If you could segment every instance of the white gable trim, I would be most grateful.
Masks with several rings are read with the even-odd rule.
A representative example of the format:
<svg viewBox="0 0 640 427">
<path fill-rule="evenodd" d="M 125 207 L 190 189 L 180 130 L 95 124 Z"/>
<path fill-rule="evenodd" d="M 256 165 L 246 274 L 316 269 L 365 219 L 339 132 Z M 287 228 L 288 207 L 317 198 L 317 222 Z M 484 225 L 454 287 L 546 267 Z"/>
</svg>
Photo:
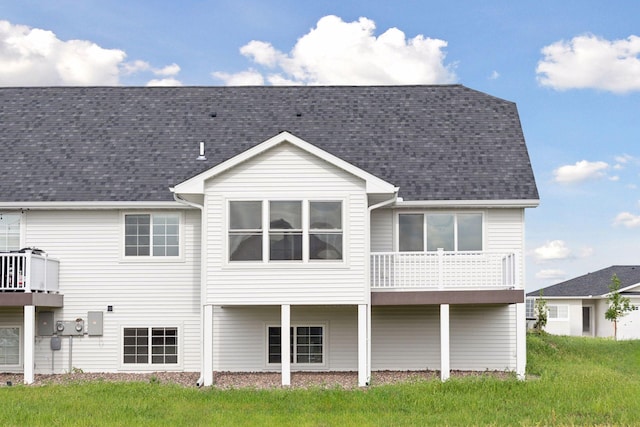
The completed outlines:
<svg viewBox="0 0 640 427">
<path fill-rule="evenodd" d="M 359 178 L 363 179 L 366 183 L 366 189 L 367 193 L 393 193 L 398 190 L 391 184 L 343 160 L 285 131 L 253 147 L 218 165 L 171 188 L 171 192 L 182 194 L 203 194 L 205 181 L 222 173 L 282 143 L 289 143 Z"/>
</svg>

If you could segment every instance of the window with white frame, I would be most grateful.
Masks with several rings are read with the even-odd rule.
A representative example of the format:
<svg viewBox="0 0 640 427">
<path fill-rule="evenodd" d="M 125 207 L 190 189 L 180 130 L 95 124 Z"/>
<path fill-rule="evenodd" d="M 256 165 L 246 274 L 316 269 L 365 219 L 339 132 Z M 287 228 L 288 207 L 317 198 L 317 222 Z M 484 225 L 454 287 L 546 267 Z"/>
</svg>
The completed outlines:
<svg viewBox="0 0 640 427">
<path fill-rule="evenodd" d="M 569 309 L 568 305 L 554 305 L 550 304 L 547 306 L 548 310 L 548 320 L 567 320 L 569 316 Z"/>
<path fill-rule="evenodd" d="M 441 248 L 447 251 L 483 251 L 483 215 L 479 213 L 407 213 L 398 215 L 398 249 L 402 252 L 412 252 L 435 251 Z"/>
<path fill-rule="evenodd" d="M 123 364 L 178 364 L 178 329 L 175 327 L 141 327 L 139 328 L 123 328 Z"/>
<path fill-rule="evenodd" d="M 0 327 L 0 366 L 19 365 L 20 361 L 20 327 Z"/>
<path fill-rule="evenodd" d="M 229 261 L 282 261 L 343 260 L 343 210 L 341 201 L 275 200 L 269 201 L 229 201 Z"/>
<path fill-rule="evenodd" d="M 290 359 L 293 364 L 324 364 L 324 326 L 292 326 L 290 329 Z M 270 326 L 267 328 L 268 340 L 268 363 L 281 363 L 281 328 L 276 326 Z"/>
<path fill-rule="evenodd" d="M 527 298 L 526 301 L 526 318 L 528 319 L 532 319 L 536 318 L 535 311 L 535 299 L 531 298 Z"/>
<path fill-rule="evenodd" d="M 124 234 L 125 244 L 124 253 L 125 257 L 178 257 L 180 254 L 180 214 L 172 213 L 164 213 L 150 214 L 136 213 L 136 214 L 124 214 L 125 229 Z"/>
<path fill-rule="evenodd" d="M 20 229 L 21 215 L 12 213 L 0 213 L 0 251 L 8 251 L 20 249 Z"/>
</svg>

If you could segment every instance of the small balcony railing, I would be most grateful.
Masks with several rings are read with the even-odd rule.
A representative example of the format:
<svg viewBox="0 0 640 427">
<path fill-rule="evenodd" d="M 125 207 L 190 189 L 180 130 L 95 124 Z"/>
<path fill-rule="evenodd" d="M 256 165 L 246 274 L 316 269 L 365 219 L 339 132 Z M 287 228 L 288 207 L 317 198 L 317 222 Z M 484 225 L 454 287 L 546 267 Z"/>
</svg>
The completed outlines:
<svg viewBox="0 0 640 427">
<path fill-rule="evenodd" d="M 516 257 L 516 253 L 504 253 L 477 251 L 469 252 L 452 252 L 440 250 L 433 252 L 420 253 L 414 252 L 395 252 L 373 253 L 371 257 L 371 289 L 388 290 L 409 288 L 413 290 L 423 289 L 428 290 L 481 289 L 508 289 L 520 287 L 518 278 Z"/>
<path fill-rule="evenodd" d="M 0 253 L 0 291 L 15 291 L 30 292 L 34 291 L 49 292 L 57 292 L 59 289 L 59 261 L 49 257 L 45 254 L 35 253 L 29 250 L 16 252 Z"/>
</svg>

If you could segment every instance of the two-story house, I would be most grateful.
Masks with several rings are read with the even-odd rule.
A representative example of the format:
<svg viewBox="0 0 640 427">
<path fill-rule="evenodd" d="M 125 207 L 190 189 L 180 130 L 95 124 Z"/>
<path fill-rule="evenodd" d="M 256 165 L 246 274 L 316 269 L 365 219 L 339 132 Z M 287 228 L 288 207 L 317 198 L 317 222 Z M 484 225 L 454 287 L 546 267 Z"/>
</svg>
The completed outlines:
<svg viewBox="0 0 640 427">
<path fill-rule="evenodd" d="M 538 205 L 538 194 L 515 104 L 458 85 L 381 87 L 193 87 L 159 88 L 111 87 L 0 88 L 0 272 L 0 371 L 23 372 L 27 384 L 39 373 L 94 372 L 200 371 L 200 384 L 212 385 L 215 371 L 281 371 L 283 385 L 289 385 L 292 370 L 357 371 L 359 385 L 366 386 L 373 370 L 439 370 L 444 380 L 452 370 L 509 370 L 523 378 L 526 360 L 524 289 L 524 211 Z"/>
</svg>

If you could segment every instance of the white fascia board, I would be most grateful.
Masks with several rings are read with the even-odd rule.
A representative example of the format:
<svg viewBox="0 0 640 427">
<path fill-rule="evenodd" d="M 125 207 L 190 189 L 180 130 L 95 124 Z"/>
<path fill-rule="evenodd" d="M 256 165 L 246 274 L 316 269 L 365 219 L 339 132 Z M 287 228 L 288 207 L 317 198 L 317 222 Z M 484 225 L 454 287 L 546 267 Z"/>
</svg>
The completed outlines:
<svg viewBox="0 0 640 427">
<path fill-rule="evenodd" d="M 436 200 L 414 201 L 406 201 L 399 199 L 397 203 L 392 207 L 397 208 L 425 208 L 448 207 L 488 208 L 531 208 L 539 206 L 539 200 L 535 199 L 511 200 Z"/>
<path fill-rule="evenodd" d="M 605 295 L 594 295 L 572 296 L 551 296 L 543 295 L 541 298 L 538 294 L 537 296 L 527 296 L 526 298 L 536 299 L 551 300 L 551 301 L 556 300 L 572 300 L 593 299 L 602 299 L 606 297 Z"/>
<path fill-rule="evenodd" d="M 249 149 L 224 162 L 177 185 L 170 189 L 172 192 L 182 194 L 203 194 L 205 181 L 230 169 L 278 145 L 282 143 L 289 143 L 312 154 L 317 157 L 353 175 L 362 179 L 366 182 L 366 189 L 367 193 L 387 193 L 392 194 L 397 190 L 393 185 L 325 151 L 299 138 L 288 132 L 281 132 L 281 133 Z"/>
<path fill-rule="evenodd" d="M 113 209 L 191 209 L 185 205 L 174 201 L 160 202 L 137 202 L 133 201 L 113 202 L 97 201 L 99 202 L 62 202 L 0 202 L 0 209 L 27 210 L 90 210 Z"/>
</svg>

